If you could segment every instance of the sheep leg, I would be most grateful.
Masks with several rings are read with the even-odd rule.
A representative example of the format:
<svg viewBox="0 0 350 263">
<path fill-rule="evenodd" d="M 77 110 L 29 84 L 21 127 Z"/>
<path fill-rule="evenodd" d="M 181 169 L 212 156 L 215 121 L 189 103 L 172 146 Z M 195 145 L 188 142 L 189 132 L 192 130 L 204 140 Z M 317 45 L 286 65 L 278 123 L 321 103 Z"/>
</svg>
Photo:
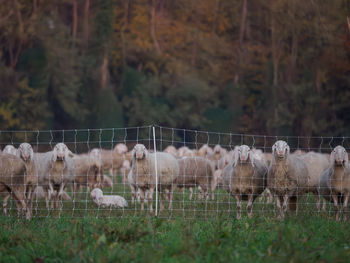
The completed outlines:
<svg viewBox="0 0 350 263">
<path fill-rule="evenodd" d="M 130 183 L 131 195 L 131 203 L 137 203 L 135 202 L 136 200 L 135 199 L 136 195 L 136 191 L 135 187 L 131 184 Z"/>
<path fill-rule="evenodd" d="M 164 197 L 164 193 L 161 189 L 159 192 L 160 209 L 160 211 L 163 211 L 164 209 L 164 200 L 163 202 Z"/>
<path fill-rule="evenodd" d="M 326 203 L 327 205 L 326 200 L 325 198 L 321 198 L 323 199 L 322 210 L 325 211 L 326 211 Z"/>
<path fill-rule="evenodd" d="M 332 197 L 334 204 L 336 216 L 336 221 L 339 221 L 339 214 L 340 214 L 338 202 L 338 195 L 336 194 L 332 194 Z"/>
<path fill-rule="evenodd" d="M 172 210 L 173 198 L 173 196 L 174 186 L 172 185 L 168 193 L 167 192 L 167 196 L 169 203 L 168 210 Z"/>
<path fill-rule="evenodd" d="M 287 212 L 288 208 L 289 199 L 289 195 L 287 194 L 285 194 L 283 198 L 283 203 L 282 208 L 285 214 Z"/>
<path fill-rule="evenodd" d="M 150 213 L 153 213 L 153 194 L 154 190 L 152 187 L 150 190 L 149 188 L 148 195 L 148 196 L 147 200 L 149 200 L 149 205 Z"/>
<path fill-rule="evenodd" d="M 7 214 L 7 204 L 9 197 L 10 199 L 11 194 L 8 194 L 4 197 L 3 202 L 3 211 L 6 216 Z"/>
<path fill-rule="evenodd" d="M 347 193 L 344 199 L 343 208 L 343 220 L 346 221 L 347 219 L 347 214 L 348 210 L 347 212 L 347 207 L 349 199 L 349 193 Z"/>
<path fill-rule="evenodd" d="M 237 216 L 236 214 L 237 219 L 241 219 L 241 195 L 239 194 L 235 194 L 235 196 L 237 207 Z"/>
<path fill-rule="evenodd" d="M 61 212 L 63 205 L 62 199 L 63 195 L 63 193 L 65 185 L 63 182 L 60 186 L 57 196 L 57 205 L 58 207 L 56 208 L 60 209 Z"/>
<path fill-rule="evenodd" d="M 142 189 L 138 189 L 138 194 L 140 198 L 141 206 L 141 211 L 145 210 L 144 209 L 144 205 L 145 195 L 143 190 Z"/>
<path fill-rule="evenodd" d="M 315 194 L 316 202 L 316 207 L 318 212 L 320 212 L 321 203 L 321 199 L 322 199 L 320 195 L 319 194 Z"/>
<path fill-rule="evenodd" d="M 190 191 L 189 200 L 192 200 L 193 194 L 193 188 L 191 187 L 190 186 L 189 191 Z"/>
<path fill-rule="evenodd" d="M 247 209 L 248 218 L 251 218 L 252 216 L 252 210 L 253 206 L 254 196 L 253 194 L 250 194 L 248 198 Z"/>
<path fill-rule="evenodd" d="M 276 195 L 276 202 L 277 208 L 278 208 L 280 212 L 279 219 L 283 219 L 284 217 L 284 212 L 281 205 L 282 198 L 280 196 Z"/>
</svg>

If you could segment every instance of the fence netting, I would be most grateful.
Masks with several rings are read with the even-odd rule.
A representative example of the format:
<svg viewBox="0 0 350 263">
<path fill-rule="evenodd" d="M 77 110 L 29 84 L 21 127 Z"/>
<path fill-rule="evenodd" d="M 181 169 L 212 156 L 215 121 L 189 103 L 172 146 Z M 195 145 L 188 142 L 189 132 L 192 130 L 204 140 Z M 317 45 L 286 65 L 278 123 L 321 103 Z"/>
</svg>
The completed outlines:
<svg viewBox="0 0 350 263">
<path fill-rule="evenodd" d="M 30 217 L 118 217 L 155 215 L 162 218 L 182 217 L 187 219 L 217 217 L 237 218 L 258 216 L 282 218 L 290 213 L 320 216 L 335 219 L 346 218 L 347 213 L 346 209 L 350 191 L 350 182 L 347 153 L 341 159 L 340 152 L 333 152 L 338 145 L 346 151 L 349 147 L 349 137 L 317 137 L 252 135 L 203 131 L 153 126 L 123 128 L 23 131 L 0 131 L 1 160 L 0 183 L 1 215 L 17 217 L 30 211 Z M 145 147 L 147 155 L 139 154 L 132 149 L 139 144 Z M 175 160 L 178 167 L 177 172 L 169 168 Z M 29 144 L 34 152 L 32 156 L 25 149 Z M 66 150 L 57 147 L 62 143 L 67 146 Z M 20 163 L 24 164 L 25 170 L 19 170 Z M 286 145 L 281 144 L 276 146 L 276 141 L 283 141 Z M 17 156 L 10 159 L 8 155 Z"/>
</svg>

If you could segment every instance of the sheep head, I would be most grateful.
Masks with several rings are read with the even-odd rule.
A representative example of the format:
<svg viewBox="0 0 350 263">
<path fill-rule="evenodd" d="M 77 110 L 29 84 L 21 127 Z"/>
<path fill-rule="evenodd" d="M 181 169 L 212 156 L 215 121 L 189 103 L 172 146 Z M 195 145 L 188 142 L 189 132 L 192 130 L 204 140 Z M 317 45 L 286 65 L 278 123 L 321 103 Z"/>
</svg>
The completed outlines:
<svg viewBox="0 0 350 263">
<path fill-rule="evenodd" d="M 145 159 L 143 158 L 147 158 L 148 154 L 148 152 L 146 148 L 143 144 L 136 144 L 133 150 L 133 159 L 140 160 Z"/>
<path fill-rule="evenodd" d="M 114 147 L 114 151 L 119 154 L 124 154 L 128 152 L 128 150 L 127 146 L 123 143 L 119 143 Z"/>
<path fill-rule="evenodd" d="M 249 146 L 245 145 L 241 145 L 241 146 L 235 148 L 234 166 L 237 166 L 238 162 L 242 163 L 246 163 L 250 162 L 253 167 L 254 165 L 254 158 L 251 150 Z"/>
<path fill-rule="evenodd" d="M 344 147 L 339 145 L 335 147 L 332 152 L 330 158 L 331 165 L 335 165 L 339 166 L 348 165 L 349 162 L 348 155 Z"/>
<path fill-rule="evenodd" d="M 17 149 L 12 145 L 6 145 L 5 148 L 4 148 L 2 153 L 5 154 L 17 155 Z"/>
<path fill-rule="evenodd" d="M 28 143 L 23 143 L 19 145 L 18 151 L 19 157 L 26 162 L 29 161 L 31 161 L 33 158 L 34 154 L 32 146 Z"/>
<path fill-rule="evenodd" d="M 272 148 L 273 155 L 279 159 L 283 159 L 287 157 L 290 153 L 290 148 L 286 142 L 282 140 L 278 140 L 280 141 L 276 141 Z"/>
<path fill-rule="evenodd" d="M 94 188 L 91 192 L 90 194 L 91 198 L 95 201 L 100 200 L 101 197 L 103 197 L 103 193 L 101 189 L 97 188 Z"/>
<path fill-rule="evenodd" d="M 58 160 L 60 161 L 64 161 L 66 159 L 70 157 L 73 157 L 73 154 L 64 143 L 60 143 L 56 144 L 53 150 L 53 152 L 52 161 L 54 162 Z"/>
<path fill-rule="evenodd" d="M 92 149 L 90 152 L 90 156 L 98 159 L 101 159 L 101 153 L 100 149 L 96 148 Z"/>
</svg>

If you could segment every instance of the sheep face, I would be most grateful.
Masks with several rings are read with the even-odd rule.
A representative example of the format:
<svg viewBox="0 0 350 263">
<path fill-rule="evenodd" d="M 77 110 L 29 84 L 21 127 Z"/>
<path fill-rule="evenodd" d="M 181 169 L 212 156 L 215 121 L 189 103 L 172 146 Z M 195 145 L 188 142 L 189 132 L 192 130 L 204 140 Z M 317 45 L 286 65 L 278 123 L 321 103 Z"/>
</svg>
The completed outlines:
<svg viewBox="0 0 350 263">
<path fill-rule="evenodd" d="M 133 158 L 138 159 L 136 160 L 141 160 L 147 157 L 148 153 L 147 149 L 146 148 L 143 144 L 136 144 L 133 150 Z"/>
<path fill-rule="evenodd" d="M 90 194 L 91 198 L 95 201 L 99 200 L 103 195 L 103 194 L 102 190 L 98 188 L 94 188 L 91 192 Z"/>
<path fill-rule="evenodd" d="M 4 148 L 2 153 L 5 154 L 17 155 L 17 151 L 15 147 L 12 145 L 6 145 L 5 148 Z"/>
<path fill-rule="evenodd" d="M 91 149 L 90 156 L 100 159 L 101 159 L 101 153 L 99 149 L 95 148 L 92 150 Z"/>
<path fill-rule="evenodd" d="M 235 166 L 236 166 L 238 162 L 243 163 L 247 163 L 250 161 L 253 166 L 253 158 L 252 153 L 249 146 L 245 145 L 239 146 L 241 147 L 236 148 L 235 158 L 234 162 Z"/>
<path fill-rule="evenodd" d="M 18 149 L 19 157 L 26 162 L 32 160 L 34 155 L 33 149 L 31 145 L 27 143 L 22 143 L 19 147 Z"/>
<path fill-rule="evenodd" d="M 119 154 L 124 154 L 128 152 L 128 149 L 126 145 L 122 143 L 120 143 L 116 145 L 114 149 L 114 151 L 118 153 Z"/>
<path fill-rule="evenodd" d="M 340 166 L 347 165 L 349 161 L 348 159 L 348 155 L 344 147 L 340 146 L 335 147 L 331 154 L 330 160 L 331 158 L 331 164 L 334 165 Z"/>
<path fill-rule="evenodd" d="M 56 160 L 63 161 L 69 157 L 70 153 L 71 153 L 68 148 L 64 143 L 60 143 L 56 144 L 53 150 L 53 161 L 58 161 Z"/>
<path fill-rule="evenodd" d="M 216 154 L 220 154 L 221 152 L 221 146 L 220 145 L 216 145 L 214 148 L 214 153 Z"/>
<path fill-rule="evenodd" d="M 289 156 L 290 151 L 290 147 L 288 145 L 285 141 L 280 140 L 276 142 L 275 143 L 272 147 L 272 151 L 275 157 L 280 158 L 278 159 L 283 159 L 287 157 L 288 154 Z"/>
</svg>

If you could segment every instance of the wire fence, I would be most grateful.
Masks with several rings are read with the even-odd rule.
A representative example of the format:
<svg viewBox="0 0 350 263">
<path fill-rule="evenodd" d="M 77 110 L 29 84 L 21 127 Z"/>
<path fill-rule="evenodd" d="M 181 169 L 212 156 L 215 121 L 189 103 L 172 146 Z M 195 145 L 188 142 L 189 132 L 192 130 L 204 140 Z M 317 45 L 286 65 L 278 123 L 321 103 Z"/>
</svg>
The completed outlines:
<svg viewBox="0 0 350 263">
<path fill-rule="evenodd" d="M 30 217 L 117 217 L 153 215 L 163 218 L 181 217 L 186 219 L 216 217 L 235 217 L 250 216 L 283 217 L 289 213 L 312 215 L 340 219 L 346 219 L 350 185 L 347 157 L 338 165 L 331 157 L 333 149 L 340 144 L 345 150 L 349 148 L 349 137 L 317 137 L 252 135 L 203 131 L 153 126 L 121 128 L 25 131 L 0 131 L 0 146 L 3 151 L 1 155 L 0 194 L 3 205 L 2 216 L 15 216 L 30 211 Z M 302 161 L 308 172 L 301 169 L 301 173 L 285 171 L 294 165 L 284 166 L 279 162 L 278 152 L 272 153 L 272 146 L 281 139 L 288 144 L 290 155 Z M 15 163 L 9 168 L 4 158 L 11 144 L 15 149 L 11 154 L 23 159 L 22 143 L 27 143 L 32 147 L 34 155 L 28 159 L 24 158 L 26 170 L 25 176 L 17 172 Z M 71 154 L 53 161 L 60 164 L 59 168 L 53 165 L 52 157 L 45 159 L 45 153 L 53 153 L 58 143 L 65 143 Z M 152 160 L 147 161 L 150 171 L 143 171 L 140 162 L 144 159 L 138 159 L 133 149 L 138 144 L 143 144 Z M 170 172 L 170 178 L 165 183 L 164 174 L 169 174 L 169 168 L 159 152 L 165 152 L 178 162 L 178 172 Z M 321 177 L 330 166 L 334 168 L 325 185 L 321 185 Z M 271 175 L 272 167 L 281 168 L 285 173 L 284 179 Z M 326 160 L 324 165 L 308 159 L 309 152 L 314 152 L 318 159 Z M 249 154 L 245 156 L 246 152 L 240 145 L 247 145 Z M 22 198 L 16 197 L 16 191 L 22 191 Z M 101 189 L 103 194 L 96 194 L 95 188 Z M 329 191 L 321 192 L 322 187 Z M 299 206 L 296 212 L 295 203 Z M 337 173 L 342 174 L 338 179 Z M 154 209 L 150 213 L 151 205 Z"/>
</svg>

